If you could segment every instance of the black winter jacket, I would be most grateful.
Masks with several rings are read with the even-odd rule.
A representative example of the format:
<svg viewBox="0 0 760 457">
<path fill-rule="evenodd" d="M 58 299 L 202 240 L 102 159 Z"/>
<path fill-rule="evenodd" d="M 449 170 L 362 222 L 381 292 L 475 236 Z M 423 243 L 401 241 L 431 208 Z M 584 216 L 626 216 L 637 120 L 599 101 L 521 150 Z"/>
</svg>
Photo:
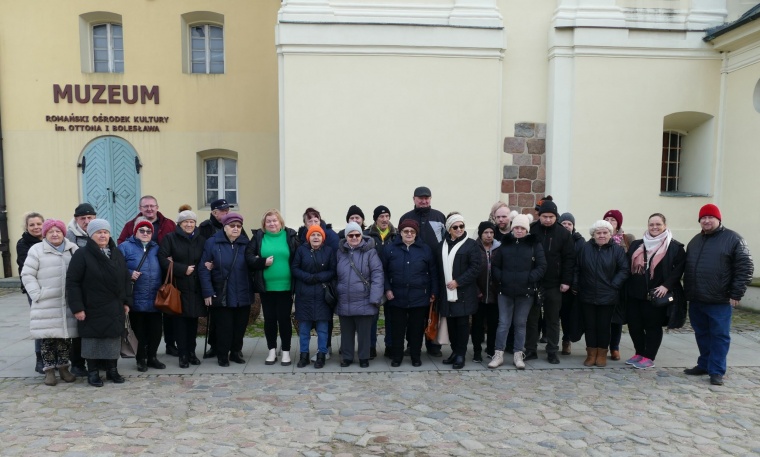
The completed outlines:
<svg viewBox="0 0 760 457">
<path fill-rule="evenodd" d="M 480 272 L 476 282 L 478 287 L 479 303 L 496 304 L 498 293 L 498 284 L 495 280 L 492 270 L 492 262 L 496 254 L 498 249 L 501 245 L 500 241 L 494 240 L 491 248 L 487 251 L 480 238 L 476 241 L 481 253 L 481 263 Z"/>
<path fill-rule="evenodd" d="M 382 257 L 385 281 L 385 291 L 392 290 L 395 299 L 386 302 L 386 306 L 393 306 L 402 308 L 421 307 L 429 306 L 431 296 L 438 296 L 438 266 L 432 253 L 428 247 L 418 239 L 408 247 L 403 241 L 400 236 L 391 243 L 386 245 Z"/>
<path fill-rule="evenodd" d="M 66 295 L 67 303 L 73 314 L 85 310 L 85 319 L 78 322 L 79 336 L 85 338 L 113 338 L 122 336 L 125 325 L 125 314 L 124 305 L 131 305 L 131 300 L 129 284 L 131 280 L 122 254 L 112 239 L 109 242 L 111 257 L 107 257 L 93 240 L 88 240 L 86 247 L 76 250 L 70 262 L 66 277 Z"/>
<path fill-rule="evenodd" d="M 245 261 L 253 275 L 254 286 L 256 293 L 267 292 L 264 276 L 264 271 L 266 268 L 266 257 L 261 257 L 261 249 L 264 233 L 264 229 L 257 229 L 252 231 L 252 237 L 245 251 Z M 288 264 L 292 265 L 296 251 L 301 244 L 297 234 L 292 228 L 284 227 L 287 238 L 287 243 L 290 253 Z M 291 277 L 291 285 L 290 290 L 293 291 L 295 286 Z"/>
<path fill-rule="evenodd" d="M 18 271 L 19 271 L 19 277 L 20 275 L 29 250 L 33 245 L 43 241 L 31 235 L 28 231 L 24 231 L 21 237 L 18 241 L 16 247 Z M 21 287 L 22 293 L 26 293 L 26 289 L 24 287 L 22 282 Z"/>
<path fill-rule="evenodd" d="M 686 262 L 684 274 L 684 285 L 686 297 L 689 301 L 695 301 L 708 304 L 727 304 L 729 299 L 740 300 L 744 295 L 753 275 L 753 262 L 748 248 L 743 238 L 737 233 L 722 226 L 710 235 L 702 233 L 698 234 L 689 242 L 686 253 Z"/>
<path fill-rule="evenodd" d="M 402 220 L 409 219 L 414 220 L 418 225 L 420 229 L 416 237 L 426 244 L 431 250 L 431 252 L 435 253 L 444 237 L 446 217 L 440 211 L 427 207 L 429 208 L 416 208 L 402 215 L 399 221 L 399 226 Z"/>
<path fill-rule="evenodd" d="M 624 249 L 616 244 L 612 240 L 603 246 L 598 246 L 592 237 L 583 247 L 578 256 L 577 274 L 578 278 L 574 283 L 574 290 L 577 290 L 580 302 L 598 305 L 617 305 L 620 301 L 620 291 L 630 274 L 630 269 L 627 262 Z"/>
<path fill-rule="evenodd" d="M 542 245 L 533 235 L 529 234 L 523 238 L 519 239 L 510 234 L 502 240 L 504 240 L 500 248 L 496 251 L 493 261 L 493 276 L 500 286 L 500 293 L 509 297 L 515 297 L 532 295 L 547 269 Z"/>
<path fill-rule="evenodd" d="M 206 240 L 198 271 L 203 298 L 214 297 L 221 293 L 223 289 L 225 278 L 228 278 L 226 299 L 228 307 L 243 307 L 250 306 L 254 301 L 253 282 L 245 262 L 244 253 L 249 240 L 241 235 L 232 243 L 223 231 L 219 231 L 211 238 Z M 213 268 L 210 272 L 205 266 L 205 262 L 213 262 Z M 234 252 L 238 253 L 236 258 Z"/>
<path fill-rule="evenodd" d="M 389 232 L 385 239 L 383 240 L 376 225 L 377 224 L 373 224 L 365 230 L 363 234 L 368 236 L 374 241 L 377 252 L 381 259 L 381 261 L 384 252 L 385 246 L 390 245 L 397 238 L 398 234 L 397 229 L 393 225 L 389 223 Z"/>
<path fill-rule="evenodd" d="M 446 235 L 444 241 L 440 243 L 436 250 L 436 257 L 438 262 L 440 287 L 440 293 L 438 301 L 438 311 L 441 316 L 448 317 L 459 317 L 471 315 L 478 311 L 478 288 L 476 283 L 481 267 L 481 256 L 480 249 L 474 240 L 467 237 L 466 231 L 459 242 L 464 243 L 459 249 L 454 257 L 452 274 L 453 280 L 457 281 L 457 302 L 449 302 L 447 298 L 446 280 L 444 275 L 442 249 L 448 249 L 452 248 L 450 236 Z"/>
<path fill-rule="evenodd" d="M 570 232 L 558 223 L 548 227 L 543 226 L 539 221 L 535 221 L 531 226 L 530 233 L 535 236 L 542 244 L 547 264 L 547 268 L 541 283 L 544 288 L 558 288 L 561 284 L 572 285 L 575 266 L 575 253 L 574 242 Z"/>
<path fill-rule="evenodd" d="M 332 311 L 325 301 L 325 293 L 323 284 L 333 282 L 336 275 L 336 256 L 332 249 L 324 243 L 318 250 L 313 250 L 309 243 L 303 243 L 296 251 L 290 267 L 295 284 L 295 318 L 300 321 L 307 321 L 330 320 L 332 316 Z"/>
<path fill-rule="evenodd" d="M 216 219 L 212 213 L 208 219 L 204 221 L 199 225 L 198 230 L 199 234 L 206 240 L 210 239 L 214 235 L 219 231 L 223 230 L 223 224 Z M 240 233 L 242 237 L 248 238 L 246 231 L 243 226 Z"/>
<path fill-rule="evenodd" d="M 207 315 L 207 311 L 201 291 L 199 275 L 199 268 L 205 269 L 205 265 L 200 265 L 206 238 L 199 234 L 197 229 L 192 237 L 186 234 L 181 227 L 177 227 L 174 233 L 169 234 L 163 238 L 159 248 L 158 256 L 163 272 L 167 271 L 169 267 L 168 256 L 173 258 L 173 273 L 175 284 L 181 295 L 183 317 L 197 318 Z M 196 267 L 191 275 L 186 274 L 187 268 L 192 265 Z"/>
</svg>

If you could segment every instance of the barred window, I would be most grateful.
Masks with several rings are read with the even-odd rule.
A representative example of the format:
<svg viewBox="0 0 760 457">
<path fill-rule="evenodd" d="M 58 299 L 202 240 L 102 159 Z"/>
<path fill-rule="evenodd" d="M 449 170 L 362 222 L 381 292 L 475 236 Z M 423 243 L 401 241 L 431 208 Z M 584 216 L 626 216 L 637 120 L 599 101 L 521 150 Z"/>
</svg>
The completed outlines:
<svg viewBox="0 0 760 457">
<path fill-rule="evenodd" d="M 663 136 L 661 174 L 661 192 L 678 192 L 679 188 L 682 142 L 682 134 L 674 131 L 664 131 Z"/>
</svg>

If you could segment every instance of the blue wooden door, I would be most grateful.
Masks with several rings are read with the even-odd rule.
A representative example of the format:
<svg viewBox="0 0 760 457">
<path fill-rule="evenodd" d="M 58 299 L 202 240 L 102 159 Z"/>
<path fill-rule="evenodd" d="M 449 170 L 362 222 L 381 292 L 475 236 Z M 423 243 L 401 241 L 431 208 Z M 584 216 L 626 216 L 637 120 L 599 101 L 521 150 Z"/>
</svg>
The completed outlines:
<svg viewBox="0 0 760 457">
<path fill-rule="evenodd" d="M 113 230 L 112 237 L 117 238 L 124 224 L 137 214 L 140 194 L 140 186 L 139 163 L 136 152 L 129 143 L 120 138 L 109 136 L 99 138 L 89 144 L 84 151 L 82 158 L 82 189 L 83 201 L 91 204 L 95 207 L 98 217 L 109 220 Z"/>
</svg>

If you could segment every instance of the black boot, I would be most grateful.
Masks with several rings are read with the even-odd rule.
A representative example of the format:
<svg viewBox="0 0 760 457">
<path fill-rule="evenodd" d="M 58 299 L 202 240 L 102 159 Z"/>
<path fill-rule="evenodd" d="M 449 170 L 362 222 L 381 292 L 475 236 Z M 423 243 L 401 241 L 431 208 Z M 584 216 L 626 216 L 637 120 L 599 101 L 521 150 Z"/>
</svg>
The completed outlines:
<svg viewBox="0 0 760 457">
<path fill-rule="evenodd" d="M 452 353 L 448 358 L 443 360 L 442 363 L 445 364 L 453 364 L 456 358 L 456 354 L 454 353 Z"/>
<path fill-rule="evenodd" d="M 189 363 L 193 365 L 199 365 L 202 363 L 201 362 L 198 358 L 194 352 L 191 352 L 188 358 Z"/>
<path fill-rule="evenodd" d="M 99 375 L 98 365 L 100 360 L 92 359 L 87 359 L 88 375 L 88 383 L 92 386 L 99 387 L 103 387 L 103 382 Z"/>
<path fill-rule="evenodd" d="M 156 369 L 165 369 L 166 365 L 159 361 L 155 355 L 153 356 L 148 358 L 147 365 L 149 367 Z"/>
<path fill-rule="evenodd" d="M 120 384 L 125 382 L 125 378 L 120 375 L 117 369 L 117 360 L 108 360 L 108 367 L 106 373 L 106 379 L 114 382 L 115 383 Z"/>
<path fill-rule="evenodd" d="M 35 371 L 40 374 L 45 374 L 44 370 L 43 369 L 43 362 L 41 354 L 41 352 L 36 352 L 36 360 Z"/>
<path fill-rule="evenodd" d="M 140 372 L 146 372 L 148 369 L 147 364 L 147 360 L 145 359 L 136 359 L 136 363 L 137 369 Z"/>
<path fill-rule="evenodd" d="M 456 356 L 452 366 L 453 369 L 462 369 L 465 365 L 465 360 L 463 356 Z"/>
<path fill-rule="evenodd" d="M 300 355 L 299 362 L 298 360 L 297 366 L 298 368 L 302 368 L 310 364 L 310 359 L 308 351 L 307 353 L 301 352 Z"/>
<path fill-rule="evenodd" d="M 325 360 L 326 356 L 325 353 L 321 353 L 317 352 L 316 360 L 314 366 L 315 369 L 319 369 L 323 368 L 325 364 Z"/>
<path fill-rule="evenodd" d="M 187 355 L 180 355 L 179 358 L 179 367 L 184 369 L 189 368 L 189 360 Z"/>
</svg>

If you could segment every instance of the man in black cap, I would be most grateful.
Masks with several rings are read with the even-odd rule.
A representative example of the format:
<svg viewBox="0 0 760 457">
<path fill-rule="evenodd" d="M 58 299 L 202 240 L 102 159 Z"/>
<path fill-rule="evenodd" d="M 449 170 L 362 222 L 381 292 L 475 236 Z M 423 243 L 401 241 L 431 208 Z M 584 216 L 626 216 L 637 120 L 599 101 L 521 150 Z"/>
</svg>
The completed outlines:
<svg viewBox="0 0 760 457">
<path fill-rule="evenodd" d="M 446 219 L 443 213 L 437 210 L 431 208 L 431 192 L 428 187 L 422 186 L 416 188 L 413 195 L 414 209 L 402 215 L 399 220 L 399 224 L 406 219 L 411 219 L 417 222 L 420 229 L 417 236 L 426 244 L 431 248 L 431 252 L 436 253 L 439 249 L 439 243 L 443 240 Z M 442 355 L 441 350 L 441 346 L 428 340 L 426 344 L 427 351 L 429 355 L 438 357 Z"/>
<path fill-rule="evenodd" d="M 575 264 L 575 255 L 574 244 L 571 234 L 557 222 L 559 216 L 556 204 L 547 198 L 543 200 L 538 210 L 539 220 L 531 225 L 530 233 L 542 243 L 547 263 L 547 270 L 540 284 L 543 295 L 543 308 L 546 325 L 547 340 L 546 349 L 548 361 L 553 364 L 560 363 L 557 354 L 559 348 L 560 328 L 560 312 L 562 300 L 562 293 L 568 291 L 572 283 Z M 526 332 L 525 352 L 525 360 L 537 359 L 538 330 L 539 318 L 541 314 L 541 306 L 534 304 L 528 317 Z"/>
<path fill-rule="evenodd" d="M 66 238 L 77 245 L 80 249 L 86 245 L 89 238 L 87 234 L 87 227 L 90 221 L 96 218 L 97 214 L 93 206 L 88 203 L 82 203 L 76 207 L 73 218 L 68 224 L 67 229 Z"/>
<path fill-rule="evenodd" d="M 225 199 L 218 199 L 210 203 L 211 213 L 208 220 L 202 222 L 199 227 L 199 233 L 207 239 L 214 235 L 217 232 L 223 229 L 223 225 L 221 222 L 222 218 L 230 211 L 230 208 L 234 208 L 234 205 L 230 205 Z M 245 230 L 241 230 L 241 234 L 245 234 Z"/>
<path fill-rule="evenodd" d="M 390 221 L 391 214 L 389 209 L 385 205 L 380 205 L 374 209 L 373 216 L 374 223 L 364 231 L 364 234 L 374 240 L 376 249 L 382 261 L 385 246 L 390 244 L 394 240 L 397 235 L 397 231 Z M 390 359 L 391 353 L 391 340 L 389 324 L 389 320 L 385 318 L 385 335 L 384 340 L 386 349 L 384 355 Z M 372 328 L 372 338 L 370 352 L 371 356 L 376 353 L 377 329 L 377 324 L 379 317 L 379 312 L 375 317 Z"/>
</svg>

